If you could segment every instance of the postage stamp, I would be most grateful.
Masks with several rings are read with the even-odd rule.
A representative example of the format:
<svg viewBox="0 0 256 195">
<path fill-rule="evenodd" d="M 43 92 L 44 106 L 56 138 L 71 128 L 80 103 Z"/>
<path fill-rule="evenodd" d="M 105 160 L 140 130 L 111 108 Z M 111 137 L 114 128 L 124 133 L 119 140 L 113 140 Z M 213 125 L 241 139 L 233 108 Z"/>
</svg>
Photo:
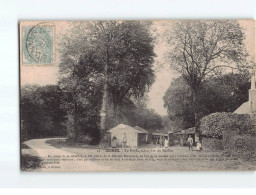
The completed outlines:
<svg viewBox="0 0 256 195">
<path fill-rule="evenodd" d="M 54 42 L 55 26 L 53 25 L 49 25 L 44 23 L 40 23 L 36 25 L 30 25 L 22 26 L 22 64 L 25 65 L 53 65 L 54 61 L 55 52 L 54 51 Z"/>
</svg>

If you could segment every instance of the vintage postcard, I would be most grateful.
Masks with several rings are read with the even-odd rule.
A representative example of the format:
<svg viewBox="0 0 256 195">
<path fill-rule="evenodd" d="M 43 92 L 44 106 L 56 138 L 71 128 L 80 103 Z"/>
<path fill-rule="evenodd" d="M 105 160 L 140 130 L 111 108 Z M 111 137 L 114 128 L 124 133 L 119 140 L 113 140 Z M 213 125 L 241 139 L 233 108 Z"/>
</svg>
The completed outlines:
<svg viewBox="0 0 256 195">
<path fill-rule="evenodd" d="M 95 21 L 19 21 L 20 95 L 20 165 L 22 171 L 59 172 L 91 172 L 160 171 L 256 171 L 256 100 L 255 77 L 255 20 L 101 20 Z"/>
</svg>

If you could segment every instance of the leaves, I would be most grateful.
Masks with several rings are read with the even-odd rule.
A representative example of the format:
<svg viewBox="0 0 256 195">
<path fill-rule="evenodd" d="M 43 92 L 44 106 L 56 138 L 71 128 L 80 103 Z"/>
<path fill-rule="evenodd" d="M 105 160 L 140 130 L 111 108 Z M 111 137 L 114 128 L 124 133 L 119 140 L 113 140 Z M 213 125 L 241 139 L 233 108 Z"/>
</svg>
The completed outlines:
<svg viewBox="0 0 256 195">
<path fill-rule="evenodd" d="M 41 87 L 36 85 L 26 85 L 21 88 L 21 99 L 20 103 L 21 111 L 21 119 L 22 123 L 21 128 L 22 139 L 24 140 L 34 138 L 52 136 L 61 135 L 65 135 L 65 127 L 62 125 L 65 119 L 64 117 L 66 113 L 60 105 L 62 93 L 58 86 L 50 85 L 45 86 Z"/>
<path fill-rule="evenodd" d="M 249 134 L 253 135 L 255 134 L 253 130 L 253 122 L 249 115 L 240 115 L 232 113 L 226 113 L 222 112 L 224 113 L 214 113 L 202 118 L 200 122 L 200 127 L 199 125 L 200 133 L 203 135 L 209 137 L 218 138 L 222 138 L 223 136 L 223 139 L 229 138 L 232 134 L 238 135 L 242 135 Z"/>
<path fill-rule="evenodd" d="M 60 47 L 60 79 L 59 84 L 61 89 L 66 93 L 70 94 L 63 103 L 68 110 L 69 116 L 69 129 L 72 129 L 72 124 L 78 128 L 81 134 L 99 130 L 99 114 L 103 96 L 102 92 L 104 83 L 106 82 L 109 96 L 106 101 L 110 104 L 114 104 L 113 109 L 110 105 L 107 110 L 114 109 L 116 114 L 116 108 L 122 106 L 127 99 L 142 98 L 154 81 L 154 72 L 152 68 L 154 60 L 155 54 L 153 50 L 153 39 L 150 32 L 150 22 L 136 21 L 97 21 L 89 22 L 73 22 L 70 26 L 69 32 L 59 39 Z M 111 120 L 116 117 L 106 117 Z M 112 121 L 107 121 L 110 124 L 112 125 Z M 71 119 L 73 117 L 77 119 Z"/>
<path fill-rule="evenodd" d="M 178 22 L 170 27 L 172 28 L 167 33 L 167 40 L 169 44 L 169 50 L 166 54 L 166 58 L 170 65 L 171 69 L 175 70 L 180 73 L 184 80 L 190 88 L 192 93 L 192 102 L 195 122 L 197 124 L 200 113 L 198 113 L 198 106 L 200 105 L 198 96 L 200 92 L 202 83 L 206 80 L 207 77 L 222 72 L 228 68 L 232 70 L 237 69 L 241 70 L 247 68 L 248 64 L 246 61 L 248 55 L 244 45 L 245 36 L 238 22 L 234 20 L 196 20 L 192 21 L 186 21 Z"/>
<path fill-rule="evenodd" d="M 248 73 L 244 74 L 245 73 L 236 74 L 230 73 L 220 76 L 216 77 L 212 76 L 206 79 L 202 84 L 199 92 L 197 98 L 197 104 L 193 103 L 191 89 L 182 77 L 179 77 L 173 81 L 163 97 L 164 103 L 165 108 L 167 108 L 168 114 L 171 120 L 181 121 L 180 128 L 188 128 L 194 126 L 194 121 L 193 114 L 196 112 L 198 115 L 199 119 L 209 114 L 216 112 L 233 112 L 241 105 L 248 100 L 248 91 L 250 86 Z"/>
</svg>

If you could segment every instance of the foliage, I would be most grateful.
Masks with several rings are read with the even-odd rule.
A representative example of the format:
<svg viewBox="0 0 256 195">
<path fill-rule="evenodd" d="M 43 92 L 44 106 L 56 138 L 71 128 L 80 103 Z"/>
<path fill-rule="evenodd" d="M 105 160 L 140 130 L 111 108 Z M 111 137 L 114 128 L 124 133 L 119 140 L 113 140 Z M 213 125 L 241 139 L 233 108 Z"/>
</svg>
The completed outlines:
<svg viewBox="0 0 256 195">
<path fill-rule="evenodd" d="M 199 98 L 200 104 L 202 104 L 206 107 L 209 112 L 203 115 L 213 112 L 233 112 L 241 105 L 248 100 L 248 91 L 250 87 L 250 81 L 249 83 L 250 76 L 248 72 L 240 72 L 235 74 L 231 73 L 214 77 L 210 77 L 203 82 L 202 86 L 202 90 Z"/>
<path fill-rule="evenodd" d="M 245 37 L 241 27 L 237 21 L 233 20 L 224 20 L 220 21 L 212 20 L 200 20 L 196 21 L 187 21 L 177 22 L 167 34 L 167 37 L 170 49 L 167 55 L 167 60 L 169 61 L 171 68 L 179 72 L 188 86 L 189 86 L 192 98 L 192 103 L 195 121 L 196 123 L 199 118 L 197 109 L 200 104 L 198 99 L 202 84 L 208 75 L 212 75 L 217 74 L 227 68 L 236 69 L 243 69 L 247 67 L 246 59 L 247 55 L 246 48 L 244 43 Z"/>
<path fill-rule="evenodd" d="M 201 118 L 215 112 L 234 112 L 240 105 L 248 100 L 248 91 L 250 86 L 248 73 L 241 73 L 239 74 L 229 73 L 224 75 L 216 77 L 211 76 L 204 81 L 201 86 L 200 91 L 198 94 L 198 104 L 196 108 L 193 105 L 192 94 L 190 89 L 182 77 L 179 77 L 173 81 L 165 93 L 163 99 L 165 108 L 167 108 L 169 118 L 177 124 L 181 128 L 186 128 L 191 127 L 195 125 L 193 114 L 195 109 L 198 114 L 198 118 Z"/>
<path fill-rule="evenodd" d="M 243 135 L 237 135 L 232 137 L 231 136 L 229 144 L 226 144 L 226 148 L 229 153 L 237 157 L 241 158 L 246 161 L 253 160 L 255 160 L 256 154 L 256 138 L 255 136 Z M 224 143 L 225 145 L 225 142 Z"/>
<path fill-rule="evenodd" d="M 90 137 L 95 138 L 99 137 L 99 131 L 98 126 L 100 118 L 99 116 L 99 112 L 101 100 L 100 101 L 99 97 L 102 93 L 99 88 L 95 88 L 92 92 L 91 97 L 87 98 L 89 99 L 79 96 L 77 98 L 75 102 L 74 97 L 75 99 L 74 94 L 70 93 L 67 92 L 62 98 L 61 105 L 66 111 L 66 116 L 65 125 L 67 129 L 67 133 L 68 137 L 74 137 L 75 139 L 83 135 L 92 136 Z"/>
<path fill-rule="evenodd" d="M 223 150 L 224 148 L 223 144 L 223 140 L 209 137 L 203 137 L 202 142 L 203 147 L 205 147 L 212 150 Z"/>
<path fill-rule="evenodd" d="M 138 102 L 134 102 L 127 99 L 124 100 L 122 105 L 118 106 L 117 116 L 117 120 L 119 124 L 123 123 L 132 126 L 138 126 L 147 130 L 150 132 L 152 132 L 157 129 L 163 129 L 162 120 L 161 116 L 156 113 L 153 109 L 148 109 L 142 105 L 146 104 L 140 101 L 141 108 L 137 104 Z M 116 126 L 113 122 L 112 124 L 108 124 L 110 128 Z M 112 117 L 111 113 L 109 113 L 109 117 L 111 118 Z M 114 120 L 108 120 L 110 122 Z"/>
<path fill-rule="evenodd" d="M 41 166 L 42 159 L 36 156 L 34 156 L 27 154 L 22 154 L 21 159 L 21 168 L 22 170 L 26 170 L 40 168 Z"/>
<path fill-rule="evenodd" d="M 183 125 L 179 122 L 181 121 L 178 121 L 178 117 L 176 120 L 172 120 L 168 117 L 170 116 L 165 115 L 165 116 L 160 117 L 162 118 L 162 122 L 163 128 L 166 132 L 169 131 L 173 131 L 173 132 L 177 131 L 184 128 L 180 127 Z"/>
<path fill-rule="evenodd" d="M 220 21 L 212 20 L 199 20 L 197 21 L 187 21 L 177 22 L 175 26 L 172 26 L 171 32 L 167 35 L 170 46 L 172 49 L 169 54 L 168 58 L 170 62 L 171 68 L 172 68 L 180 72 L 189 86 L 193 88 L 201 83 L 207 74 L 214 70 L 228 66 L 231 66 L 231 62 L 236 62 L 238 66 L 247 55 L 244 42 L 245 36 L 239 23 L 234 20 L 224 20 Z M 220 65 L 221 62 L 227 65 Z"/>
<path fill-rule="evenodd" d="M 77 137 L 75 141 L 77 143 L 84 143 L 89 145 L 93 143 L 91 142 L 93 141 L 91 136 L 81 135 Z"/>
<path fill-rule="evenodd" d="M 178 127 L 181 128 L 187 128 L 193 126 L 194 122 L 193 107 L 191 101 L 191 95 L 189 87 L 186 83 L 183 78 L 179 77 L 179 78 L 173 80 L 170 86 L 165 93 L 163 97 L 164 103 L 164 107 L 168 109 L 167 110 L 169 118 L 171 121 L 175 121 Z"/>
<path fill-rule="evenodd" d="M 158 129 L 163 129 L 162 121 L 161 116 L 156 113 L 155 112 L 155 111 L 151 109 L 152 110 L 146 109 L 136 109 L 132 112 L 135 113 L 126 117 L 130 117 L 130 123 L 134 126 L 138 126 L 143 128 L 149 131 L 150 132 L 152 132 Z"/>
<path fill-rule="evenodd" d="M 60 106 L 60 102 L 62 97 L 62 93 L 58 86 L 50 85 L 45 86 L 41 87 L 36 85 L 26 85 L 21 88 L 20 113 L 21 121 L 21 137 L 22 141 L 33 138 L 66 135 L 65 128 L 63 124 L 65 118 L 65 112 Z"/>
<path fill-rule="evenodd" d="M 244 134 L 254 135 L 255 133 L 253 129 L 253 122 L 249 115 L 240 115 L 232 113 L 213 113 L 201 119 L 199 128 L 200 132 L 203 136 L 210 137 L 218 139 L 226 139 L 226 137 L 229 137 L 235 134 L 236 135 L 246 135 Z"/>
<path fill-rule="evenodd" d="M 256 144 L 256 140 L 255 131 L 253 127 L 253 121 L 249 115 L 241 115 L 230 113 L 214 113 L 210 115 L 203 118 L 200 123 L 200 130 L 202 135 L 204 136 L 202 141 L 202 145 L 211 149 L 216 150 L 225 149 L 228 153 L 240 158 L 244 160 L 248 160 L 255 159 Z"/>
<path fill-rule="evenodd" d="M 149 29 L 151 24 L 149 22 L 131 21 L 98 21 L 94 22 L 74 22 L 71 26 L 68 33 L 61 37 L 60 46 L 60 86 L 64 92 L 69 93 L 67 101 L 63 101 L 63 105 L 68 109 L 68 125 L 71 127 L 73 136 L 77 137 L 84 132 L 95 131 L 99 131 L 99 126 L 104 115 L 100 116 L 101 105 L 106 102 L 113 103 L 113 115 L 112 119 L 116 124 L 117 112 L 117 107 L 122 106 L 124 99 L 142 97 L 148 90 L 154 80 L 154 73 L 152 67 L 154 54 L 153 50 L 152 39 Z M 107 90 L 109 96 L 103 96 Z M 114 123 L 108 121 L 110 126 Z M 107 88 L 103 87 L 107 82 Z M 78 126 L 83 126 L 83 130 Z"/>
</svg>

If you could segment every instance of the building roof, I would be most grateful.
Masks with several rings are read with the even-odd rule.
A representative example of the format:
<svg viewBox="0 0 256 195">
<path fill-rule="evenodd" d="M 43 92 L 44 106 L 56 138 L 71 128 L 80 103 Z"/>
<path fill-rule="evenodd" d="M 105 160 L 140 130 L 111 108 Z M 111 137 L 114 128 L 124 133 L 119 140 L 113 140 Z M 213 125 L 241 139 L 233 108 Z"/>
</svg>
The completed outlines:
<svg viewBox="0 0 256 195">
<path fill-rule="evenodd" d="M 239 114 L 250 114 L 250 108 L 249 101 L 248 101 L 244 103 L 240 106 L 240 107 L 235 110 L 234 113 Z"/>
<path fill-rule="evenodd" d="M 133 127 L 142 133 L 148 133 L 148 131 L 138 126 Z"/>
<path fill-rule="evenodd" d="M 113 132 L 122 132 L 120 131 L 127 132 L 132 132 L 141 133 L 140 131 L 128 125 L 122 124 L 120 124 L 115 127 L 107 131 L 108 132 L 112 133 Z"/>
</svg>

